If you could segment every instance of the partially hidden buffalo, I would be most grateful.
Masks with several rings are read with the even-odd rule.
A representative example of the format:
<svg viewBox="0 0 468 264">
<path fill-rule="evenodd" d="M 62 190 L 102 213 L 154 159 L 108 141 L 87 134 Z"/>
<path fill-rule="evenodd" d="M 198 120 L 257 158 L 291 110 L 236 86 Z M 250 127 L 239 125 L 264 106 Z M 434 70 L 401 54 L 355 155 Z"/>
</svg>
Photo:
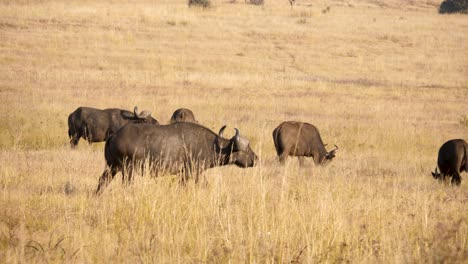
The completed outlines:
<svg viewBox="0 0 468 264">
<path fill-rule="evenodd" d="M 150 111 L 143 111 L 138 114 L 138 108 L 136 105 L 133 112 L 116 108 L 104 109 L 105 110 L 87 107 L 80 107 L 68 116 L 68 133 L 70 140 L 71 147 L 76 147 L 81 137 L 85 139 L 90 143 L 95 142 L 101 142 L 107 140 L 107 138 L 128 123 L 142 123 L 159 124 L 157 120 L 152 117 Z"/>
<path fill-rule="evenodd" d="M 273 132 L 273 139 L 277 154 L 281 163 L 284 164 L 284 163 L 288 156 L 294 156 L 298 157 L 301 165 L 303 162 L 303 157 L 313 157 L 314 163 L 317 165 L 324 165 L 333 159 L 338 148 L 337 146 L 331 151 L 327 152 L 321 138 L 318 129 L 313 125 L 308 123 L 292 121 L 285 121 L 278 126 Z"/>
<path fill-rule="evenodd" d="M 99 181 L 96 193 L 100 194 L 118 172 L 122 172 L 123 182 L 130 183 L 132 179 L 132 174 L 137 170 L 149 169 L 150 173 L 157 176 L 159 173 L 180 174 L 180 183 L 185 184 L 190 175 L 198 184 L 199 177 L 206 169 L 230 164 L 234 164 L 240 167 L 252 167 L 258 159 L 256 154 L 252 150 L 247 139 L 241 136 L 237 128 L 235 135 L 229 139 L 223 138 L 223 132 L 227 126 L 223 126 L 217 134 L 205 127 L 192 123 L 179 122 L 172 124 L 159 126 L 130 124 L 120 129 L 106 141 L 105 150 L 106 167 Z"/>
<path fill-rule="evenodd" d="M 432 176 L 436 179 L 443 181 L 445 181 L 445 177 L 449 177 L 452 176 L 451 183 L 453 185 L 461 185 L 461 177 L 460 175 L 463 171 L 468 172 L 468 146 L 467 142 L 462 139 L 454 139 L 446 142 L 439 148 L 437 164 L 440 172 L 435 167 L 435 172 L 432 172 Z"/>
<path fill-rule="evenodd" d="M 181 109 L 177 109 L 173 114 L 171 118 L 170 123 L 183 122 L 187 122 L 198 123 L 196 120 L 192 111 L 188 109 L 184 108 L 179 108 Z"/>
</svg>

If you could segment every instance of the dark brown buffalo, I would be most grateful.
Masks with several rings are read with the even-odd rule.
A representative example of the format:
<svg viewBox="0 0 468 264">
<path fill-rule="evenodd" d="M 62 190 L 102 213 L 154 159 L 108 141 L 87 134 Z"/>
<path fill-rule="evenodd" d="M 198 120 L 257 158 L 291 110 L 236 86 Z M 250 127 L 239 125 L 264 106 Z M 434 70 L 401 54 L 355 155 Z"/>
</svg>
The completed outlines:
<svg viewBox="0 0 468 264">
<path fill-rule="evenodd" d="M 129 111 L 115 108 L 101 110 L 101 109 L 86 107 L 80 107 L 68 116 L 68 132 L 71 146 L 75 148 L 82 136 L 85 139 L 90 143 L 95 142 L 101 142 L 106 140 L 110 135 L 114 133 L 123 126 L 129 123 L 145 123 L 158 124 L 158 121 L 152 117 L 150 111 L 143 111 L 138 114 L 138 107 L 135 108 L 133 113 Z"/>
<path fill-rule="evenodd" d="M 170 123 L 183 122 L 187 122 L 198 123 L 196 120 L 192 111 L 188 109 L 184 108 L 179 108 L 181 109 L 177 109 L 173 114 L 171 118 Z"/>
<path fill-rule="evenodd" d="M 131 182 L 133 171 L 148 168 L 152 174 L 156 176 L 160 173 L 181 174 L 181 183 L 185 183 L 189 176 L 193 177 L 198 184 L 199 175 L 205 170 L 212 167 L 233 164 L 242 167 L 252 167 L 258 158 L 249 145 L 249 141 L 241 136 L 237 129 L 234 137 L 227 139 L 223 137 L 224 125 L 220 130 L 218 135 L 207 128 L 197 124 L 180 122 L 172 124 L 159 126 L 143 124 L 139 125 L 129 124 L 120 129 L 106 141 L 105 150 L 106 168 L 100 178 L 96 194 L 101 193 L 103 189 L 114 177 L 118 172 L 122 172 L 123 182 Z"/>
<path fill-rule="evenodd" d="M 307 123 L 291 121 L 287 121 L 280 124 L 273 132 L 273 139 L 277 154 L 281 163 L 283 164 L 288 156 L 297 156 L 302 164 L 303 162 L 302 157 L 312 157 L 316 165 L 323 165 L 332 160 L 333 159 L 338 148 L 336 145 L 334 150 L 327 152 L 317 129 L 314 125 Z"/>
<path fill-rule="evenodd" d="M 452 177 L 451 182 L 452 185 L 460 185 L 461 181 L 461 177 L 460 175 L 463 171 L 468 172 L 468 146 L 467 142 L 462 139 L 454 139 L 446 142 L 440 147 L 438 154 L 438 158 L 437 165 L 441 173 L 439 173 L 436 166 L 435 172 L 432 172 L 433 177 L 442 181 L 445 181 L 445 177 L 450 176 Z"/>
</svg>

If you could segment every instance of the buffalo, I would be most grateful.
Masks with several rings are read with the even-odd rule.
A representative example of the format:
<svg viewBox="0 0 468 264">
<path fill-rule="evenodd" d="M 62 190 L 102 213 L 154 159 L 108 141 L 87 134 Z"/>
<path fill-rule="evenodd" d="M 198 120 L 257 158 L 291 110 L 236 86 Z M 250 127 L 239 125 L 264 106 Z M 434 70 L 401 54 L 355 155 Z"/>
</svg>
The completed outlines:
<svg viewBox="0 0 468 264">
<path fill-rule="evenodd" d="M 171 118 L 170 123 L 182 122 L 186 122 L 199 123 L 196 120 L 192 111 L 188 109 L 184 108 L 179 108 L 181 109 L 177 109 L 173 114 Z"/>
<path fill-rule="evenodd" d="M 333 159 L 338 148 L 337 146 L 331 151 L 327 152 L 321 138 L 318 130 L 314 125 L 307 123 L 292 121 L 285 121 L 273 130 L 273 139 L 276 151 L 280 161 L 283 165 L 288 156 L 294 156 L 298 157 L 301 165 L 303 162 L 303 157 L 313 157 L 314 163 L 317 165 L 324 165 Z"/>
<path fill-rule="evenodd" d="M 229 139 L 223 138 L 223 132 L 227 126 L 223 126 L 217 134 L 205 127 L 192 123 L 179 122 L 173 124 L 157 126 L 143 124 L 139 125 L 129 124 L 120 129 L 107 140 L 105 146 L 105 153 L 106 167 L 99 181 L 96 194 L 100 194 L 118 172 L 122 172 L 122 180 L 130 184 L 134 171 L 148 169 L 151 174 L 156 176 L 160 173 L 180 174 L 180 183 L 184 184 L 191 175 L 197 184 L 200 176 L 206 169 L 219 166 L 234 164 L 240 167 L 250 167 L 254 166 L 259 157 L 251 150 L 248 139 L 241 136 L 237 128 L 235 135 Z"/>
<path fill-rule="evenodd" d="M 433 177 L 442 181 L 445 181 L 445 176 L 452 176 L 451 183 L 453 185 L 461 185 L 461 177 L 460 175 L 463 171 L 468 172 L 468 146 L 467 142 L 462 139 L 454 139 L 446 142 L 440 147 L 438 154 L 437 166 L 432 174 Z M 438 167 L 440 171 L 440 174 L 436 168 Z"/>
<path fill-rule="evenodd" d="M 128 123 L 142 123 L 159 124 L 157 120 L 152 117 L 150 111 L 143 111 L 138 114 L 138 107 L 135 106 L 133 113 L 129 111 L 120 109 L 112 108 L 103 110 L 89 107 L 80 107 L 68 116 L 68 134 L 70 139 L 70 143 L 72 148 L 76 147 L 81 137 L 85 138 L 89 143 L 96 142 L 101 142 L 107 140 L 109 136 Z"/>
</svg>

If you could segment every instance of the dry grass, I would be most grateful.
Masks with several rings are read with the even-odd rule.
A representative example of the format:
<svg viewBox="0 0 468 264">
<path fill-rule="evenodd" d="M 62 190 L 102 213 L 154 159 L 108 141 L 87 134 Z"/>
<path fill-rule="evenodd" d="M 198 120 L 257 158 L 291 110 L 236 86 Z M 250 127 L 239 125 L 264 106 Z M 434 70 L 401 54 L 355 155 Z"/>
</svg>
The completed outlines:
<svg viewBox="0 0 468 264">
<path fill-rule="evenodd" d="M 468 22 L 465 15 L 437 15 L 438 1 L 301 1 L 291 10 L 287 1 L 268 1 L 262 7 L 214 0 L 211 9 L 187 8 L 186 1 L 140 1 L 130 4 L 119 1 L 0 1 L 0 217 L 0 259 L 7 263 L 28 262 L 226 263 L 253 262 L 342 262 L 441 263 L 466 262 L 468 258 L 468 181 L 465 175 L 461 186 L 455 188 L 437 183 L 429 174 L 435 166 L 437 150 L 449 138 L 468 138 L 466 99 L 468 95 Z M 101 198 L 92 196 L 105 164 L 101 144 L 89 146 L 82 141 L 76 151 L 68 147 L 66 118 L 78 106 L 131 108 L 135 105 L 150 110 L 159 121 L 168 122 L 173 110 L 182 107 L 192 109 L 200 122 L 216 131 L 224 124 L 237 128 L 248 138 L 262 161 L 259 166 L 249 169 L 226 167 L 206 171 L 209 187 L 180 189 L 174 176 L 157 178 L 138 177 L 132 186 L 123 187 L 117 178 Z M 326 143 L 341 146 L 337 156 L 329 166 L 317 169 L 310 161 L 304 168 L 292 161 L 282 168 L 276 160 L 270 132 L 283 120 L 303 120 L 317 125 Z"/>
</svg>

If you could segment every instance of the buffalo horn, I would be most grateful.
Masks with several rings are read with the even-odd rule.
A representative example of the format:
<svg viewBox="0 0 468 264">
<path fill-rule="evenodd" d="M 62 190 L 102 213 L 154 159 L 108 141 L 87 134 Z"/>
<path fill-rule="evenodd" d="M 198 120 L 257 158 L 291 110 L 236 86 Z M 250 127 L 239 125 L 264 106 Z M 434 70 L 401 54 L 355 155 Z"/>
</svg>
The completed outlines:
<svg viewBox="0 0 468 264">
<path fill-rule="evenodd" d="M 134 114 L 135 118 L 144 119 L 150 116 L 151 114 L 151 112 L 145 110 L 143 111 L 139 114 L 138 113 L 139 111 L 138 106 L 135 106 L 134 110 Z"/>
<path fill-rule="evenodd" d="M 222 128 L 220 129 L 218 134 L 219 136 L 219 137 L 223 138 L 223 133 L 226 127 L 226 125 L 222 126 L 224 127 L 220 127 Z"/>
<path fill-rule="evenodd" d="M 329 152 L 334 152 L 339 149 L 338 148 L 338 147 L 335 143 L 334 145 L 335 147 L 336 148 Z"/>
<path fill-rule="evenodd" d="M 138 106 L 135 106 L 134 109 L 134 113 L 135 117 L 138 117 Z"/>
<path fill-rule="evenodd" d="M 249 141 L 245 138 L 240 136 L 239 130 L 236 127 L 235 129 L 236 133 L 233 139 L 239 150 L 244 151 L 246 151 L 249 144 Z"/>
</svg>

